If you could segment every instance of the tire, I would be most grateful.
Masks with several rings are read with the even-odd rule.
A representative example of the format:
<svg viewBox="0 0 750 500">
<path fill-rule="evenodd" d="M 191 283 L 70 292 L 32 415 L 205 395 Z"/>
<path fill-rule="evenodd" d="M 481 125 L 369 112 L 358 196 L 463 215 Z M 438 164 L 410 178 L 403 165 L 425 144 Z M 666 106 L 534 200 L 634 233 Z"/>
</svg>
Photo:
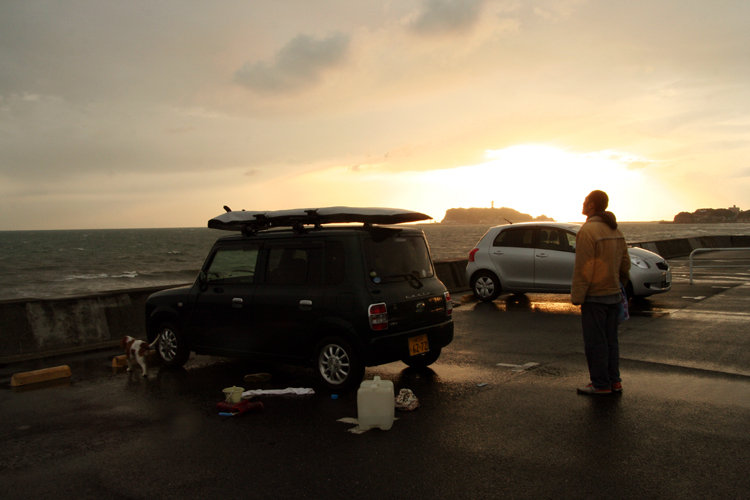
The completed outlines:
<svg viewBox="0 0 750 500">
<path fill-rule="evenodd" d="M 409 356 L 402 359 L 402 362 L 412 368 L 424 368 L 436 362 L 441 354 L 441 348 L 437 348 L 416 356 Z"/>
<path fill-rule="evenodd" d="M 492 302 L 500 295 L 501 289 L 500 281 L 494 273 L 487 271 L 482 271 L 475 274 L 472 278 L 471 286 L 473 293 L 477 299 L 486 302 Z"/>
<path fill-rule="evenodd" d="M 328 389 L 336 391 L 347 390 L 359 386 L 364 376 L 365 368 L 360 359 L 358 354 L 349 342 L 339 337 L 328 337 L 318 343 L 314 351 L 314 366 L 316 375 L 320 382 Z"/>
<path fill-rule="evenodd" d="M 162 323 L 157 330 L 157 338 L 159 339 L 156 350 L 159 357 L 164 365 L 172 368 L 183 366 L 188 360 L 190 353 L 190 348 L 184 336 L 180 330 L 171 323 Z"/>
</svg>

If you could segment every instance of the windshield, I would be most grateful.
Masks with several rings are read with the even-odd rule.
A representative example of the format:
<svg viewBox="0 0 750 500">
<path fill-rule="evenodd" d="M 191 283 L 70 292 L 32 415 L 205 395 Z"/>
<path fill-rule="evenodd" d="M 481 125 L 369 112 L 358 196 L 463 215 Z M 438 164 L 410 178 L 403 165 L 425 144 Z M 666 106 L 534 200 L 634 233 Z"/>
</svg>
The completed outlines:
<svg viewBox="0 0 750 500">
<path fill-rule="evenodd" d="M 399 235 L 377 240 L 369 238 L 365 240 L 365 251 L 369 276 L 373 282 L 378 283 L 385 281 L 401 281 L 416 278 L 417 280 L 435 276 L 426 242 L 423 237 L 418 235 L 410 236 L 403 236 Z"/>
</svg>

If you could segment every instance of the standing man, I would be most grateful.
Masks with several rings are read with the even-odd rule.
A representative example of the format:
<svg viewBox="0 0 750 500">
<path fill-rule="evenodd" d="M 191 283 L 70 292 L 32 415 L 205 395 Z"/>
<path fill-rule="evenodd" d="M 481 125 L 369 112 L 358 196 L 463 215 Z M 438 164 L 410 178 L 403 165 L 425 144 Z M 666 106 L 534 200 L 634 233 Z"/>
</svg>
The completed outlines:
<svg viewBox="0 0 750 500">
<path fill-rule="evenodd" d="M 615 215 L 607 210 L 609 197 L 604 191 L 594 190 L 584 199 L 582 213 L 587 216 L 586 222 L 577 233 L 575 265 L 572 283 L 571 300 L 574 305 L 581 305 L 582 324 L 585 350 L 590 376 L 590 384 L 576 390 L 582 394 L 609 394 L 623 391 L 619 370 L 618 316 L 621 297 L 621 282 L 624 286 L 629 280 L 630 261 L 624 236 L 618 229 Z"/>
</svg>

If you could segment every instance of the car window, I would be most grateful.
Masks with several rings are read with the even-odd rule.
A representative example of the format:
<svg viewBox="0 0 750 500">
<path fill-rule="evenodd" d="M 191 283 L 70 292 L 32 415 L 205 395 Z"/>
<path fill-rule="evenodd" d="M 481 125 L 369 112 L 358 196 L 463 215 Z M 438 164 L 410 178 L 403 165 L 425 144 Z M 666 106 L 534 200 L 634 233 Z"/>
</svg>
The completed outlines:
<svg viewBox="0 0 750 500">
<path fill-rule="evenodd" d="M 410 275 L 420 278 L 434 277 L 434 272 L 426 243 L 422 236 L 403 236 L 399 235 L 377 240 L 370 238 L 365 239 L 365 251 L 369 277 L 376 282 L 390 278 L 401 278 Z"/>
<path fill-rule="evenodd" d="M 553 228 L 541 227 L 539 233 L 539 248 L 560 251 L 573 252 L 575 247 L 575 235 L 559 228 Z M 573 245 L 570 244 L 570 238 L 572 237 Z"/>
<path fill-rule="evenodd" d="M 322 282 L 323 256 L 323 249 L 318 247 L 314 248 L 299 248 L 271 247 L 268 251 L 268 262 L 265 281 L 268 284 L 317 284 Z"/>
<path fill-rule="evenodd" d="M 569 251 L 571 252 L 575 252 L 576 244 L 576 234 L 568 231 L 565 231 L 565 236 L 568 242 Z"/>
<path fill-rule="evenodd" d="M 326 276 L 325 280 L 326 284 L 333 285 L 342 283 L 344 281 L 345 273 L 345 255 L 343 242 L 339 241 L 326 241 L 326 259 L 325 270 Z"/>
<path fill-rule="evenodd" d="M 502 247 L 510 247 L 533 248 L 533 228 L 529 227 L 530 228 L 509 228 L 502 231 L 497 235 L 493 243 L 493 246 Z"/>
<path fill-rule="evenodd" d="M 252 284 L 255 279 L 255 271 L 258 258 L 259 248 L 258 244 L 249 246 L 221 247 L 217 250 L 212 259 L 207 271 L 207 283 L 231 283 Z"/>
</svg>

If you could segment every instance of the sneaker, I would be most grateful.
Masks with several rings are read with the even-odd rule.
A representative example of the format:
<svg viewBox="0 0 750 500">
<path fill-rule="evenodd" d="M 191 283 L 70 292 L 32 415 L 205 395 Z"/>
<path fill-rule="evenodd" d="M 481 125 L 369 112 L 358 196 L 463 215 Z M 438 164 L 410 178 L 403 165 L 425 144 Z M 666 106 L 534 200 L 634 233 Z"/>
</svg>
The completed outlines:
<svg viewBox="0 0 750 500">
<path fill-rule="evenodd" d="M 622 393 L 623 391 L 622 385 L 621 382 L 616 382 L 611 385 L 611 390 L 614 392 L 618 393 Z"/>
<path fill-rule="evenodd" d="M 605 394 L 611 394 L 613 390 L 609 389 L 596 389 L 591 382 L 587 386 L 578 388 L 577 391 L 580 394 L 592 395 Z"/>
</svg>

